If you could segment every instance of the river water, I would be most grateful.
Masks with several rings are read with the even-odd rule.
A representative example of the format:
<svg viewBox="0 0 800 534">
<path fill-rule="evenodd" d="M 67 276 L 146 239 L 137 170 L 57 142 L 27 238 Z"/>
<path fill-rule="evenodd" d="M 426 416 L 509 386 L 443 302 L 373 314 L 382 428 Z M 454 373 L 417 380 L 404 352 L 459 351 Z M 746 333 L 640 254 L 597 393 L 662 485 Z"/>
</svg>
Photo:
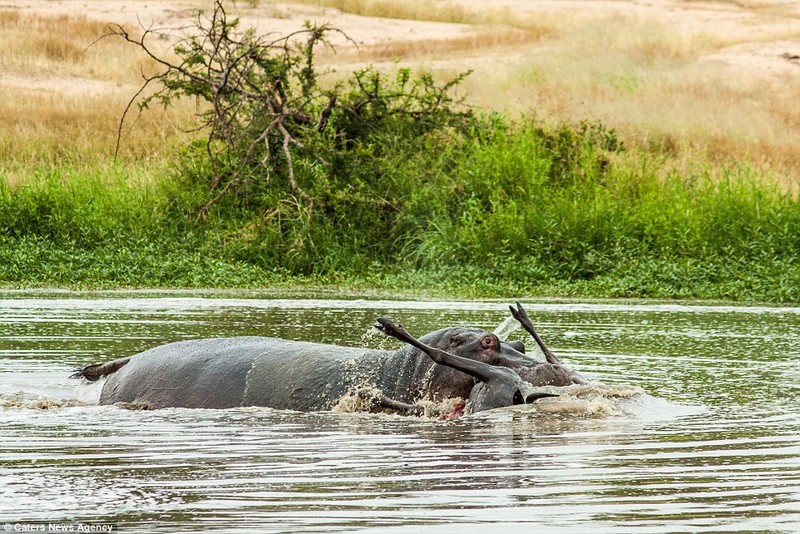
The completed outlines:
<svg viewBox="0 0 800 534">
<path fill-rule="evenodd" d="M 610 386 L 641 387 L 644 393 L 622 401 L 620 412 L 549 412 L 500 410 L 448 421 L 362 413 L 297 413 L 265 409 L 136 411 L 96 404 L 100 387 L 66 378 L 76 366 L 135 353 L 169 341 L 212 336 L 263 335 L 347 345 L 392 348 L 400 344 L 369 331 L 376 316 L 393 317 L 417 335 L 448 325 L 471 325 L 493 330 L 508 317 L 507 302 L 431 302 L 309 298 L 201 297 L 195 294 L 99 293 L 6 293 L 0 301 L 0 526 L 10 531 L 93 527 L 135 532 L 485 532 L 653 532 L 800 532 L 800 309 L 631 303 L 524 302 L 526 309 L 551 349 L 586 376 Z M 518 330 L 508 337 L 533 343 Z"/>
</svg>

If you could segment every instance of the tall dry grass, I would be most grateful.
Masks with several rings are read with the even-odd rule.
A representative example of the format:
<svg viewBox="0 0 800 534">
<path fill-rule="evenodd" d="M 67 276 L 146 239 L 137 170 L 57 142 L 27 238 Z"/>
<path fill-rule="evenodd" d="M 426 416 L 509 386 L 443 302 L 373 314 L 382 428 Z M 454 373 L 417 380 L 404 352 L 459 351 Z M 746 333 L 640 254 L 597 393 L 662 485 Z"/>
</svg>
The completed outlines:
<svg viewBox="0 0 800 534">
<path fill-rule="evenodd" d="M 131 47 L 124 46 L 122 41 L 101 38 L 109 32 L 109 25 L 80 15 L 58 15 L 50 16 L 37 13 L 6 10 L 0 12 L 0 64 L 6 74 L 11 73 L 26 75 L 73 76 L 98 80 L 111 80 L 122 83 L 136 83 L 140 70 L 148 65 L 149 61 Z"/>
<path fill-rule="evenodd" d="M 336 57 L 325 57 L 325 62 L 346 70 L 371 62 L 400 60 L 402 64 L 430 69 L 446 78 L 470 68 L 475 71 L 463 87 L 472 102 L 489 110 L 531 113 L 546 121 L 599 119 L 618 131 L 628 146 L 654 151 L 682 169 L 701 164 L 723 165 L 741 161 L 758 166 L 790 189 L 800 185 L 800 106 L 796 105 L 800 76 L 767 81 L 749 72 L 736 77 L 719 63 L 705 59 L 708 55 L 745 42 L 800 39 L 795 22 L 800 15 L 756 2 L 740 7 L 749 13 L 754 31 L 747 35 L 705 24 L 676 25 L 672 22 L 627 11 L 568 10 L 514 13 L 493 6 L 429 0 L 298 0 L 293 3 L 321 6 L 320 20 L 325 20 L 325 8 L 366 16 L 459 23 L 470 27 L 449 38 L 391 40 L 354 51 L 340 46 Z M 141 81 L 140 72 L 154 67 L 137 49 L 114 39 L 97 39 L 108 31 L 106 25 L 79 15 L 50 16 L 17 10 L 0 10 L 0 159 L 7 176 L 12 161 L 17 167 L 47 160 L 103 160 L 113 153 L 119 116 Z M 167 156 L 183 137 L 176 125 L 190 125 L 194 109 L 189 102 L 166 112 L 151 110 L 126 126 L 122 154 L 129 160 Z M 234 10 L 248 10 L 248 17 L 273 12 L 276 1 L 237 3 Z"/>
<path fill-rule="evenodd" d="M 756 72 L 739 72 L 718 61 L 705 57 L 743 42 L 736 35 L 717 33 L 701 28 L 677 31 L 669 22 L 621 13 L 609 15 L 571 18 L 548 39 L 514 51 L 519 57 L 514 61 L 485 61 L 477 64 L 475 75 L 467 80 L 467 91 L 476 103 L 490 109 L 504 109 L 512 113 L 533 113 L 543 119 L 577 121 L 589 118 L 601 120 L 619 132 L 628 146 L 657 152 L 681 170 L 704 164 L 720 166 L 742 163 L 754 165 L 789 189 L 796 190 L 800 184 L 800 106 L 796 105 L 796 95 L 800 93 L 800 75 L 764 76 Z M 800 34 L 791 30 L 777 28 L 759 37 L 765 41 L 798 38 Z"/>
<path fill-rule="evenodd" d="M 398 40 L 375 45 L 363 46 L 349 55 L 340 53 L 341 58 L 352 57 L 357 60 L 364 61 L 401 60 L 421 61 L 434 59 L 445 60 L 455 55 L 469 54 L 474 57 L 484 55 L 491 52 L 500 53 L 509 48 L 525 46 L 540 41 L 542 37 L 536 33 L 517 29 L 493 26 L 488 26 L 472 32 L 450 38 L 406 40 Z M 337 60 L 328 56 L 329 60 Z"/>
<path fill-rule="evenodd" d="M 118 92 L 88 93 L 59 93 L 48 90 L 25 90 L 0 86 L 0 176 L 11 184 L 22 183 L 31 173 L 31 169 L 64 165 L 85 166 L 102 165 L 113 161 L 121 112 L 127 103 L 131 91 L 127 89 Z M 134 114 L 134 119 L 124 126 L 119 161 L 139 165 L 150 165 L 174 154 L 184 136 L 177 125 L 184 124 L 189 110 L 178 109 L 155 113 Z"/>
<path fill-rule="evenodd" d="M 446 76 L 471 67 L 476 73 L 466 82 L 471 101 L 488 109 L 500 109 L 513 113 L 532 112 L 544 119 L 577 121 L 588 118 L 602 120 L 619 131 L 629 146 L 657 152 L 681 170 L 704 164 L 723 166 L 742 162 L 756 166 L 791 190 L 800 186 L 800 106 L 793 104 L 800 89 L 800 75 L 781 79 L 762 78 L 757 72 L 735 72 L 705 57 L 739 44 L 800 39 L 797 23 L 800 15 L 784 5 L 767 5 L 760 2 L 736 3 L 747 22 L 737 28 L 736 18 L 726 20 L 721 12 L 720 25 L 696 21 L 681 23 L 620 8 L 612 11 L 573 8 L 555 11 L 513 12 L 487 5 L 477 8 L 455 2 L 434 2 L 421 0 L 297 0 L 293 3 L 321 6 L 357 15 L 474 25 L 475 32 L 447 39 L 399 40 L 362 48 L 360 59 L 370 61 L 390 59 L 433 68 Z M 487 29 L 493 23 L 501 26 Z"/>
<path fill-rule="evenodd" d="M 151 60 L 119 39 L 101 38 L 110 31 L 107 25 L 79 15 L 61 15 L 53 16 L 4 9 L 0 14 L 0 68 L 4 74 L 0 81 L 0 174 L 9 183 L 21 182 L 37 166 L 64 163 L 87 165 L 113 160 L 120 117 L 128 101 L 141 84 L 141 73 L 155 68 Z M 169 154 L 182 134 L 176 125 L 186 125 L 193 111 L 191 106 L 180 106 L 165 112 L 143 114 L 137 121 L 135 129 L 126 124 L 120 154 L 123 161 L 145 161 Z M 138 116 L 135 109 L 131 119 Z"/>
</svg>

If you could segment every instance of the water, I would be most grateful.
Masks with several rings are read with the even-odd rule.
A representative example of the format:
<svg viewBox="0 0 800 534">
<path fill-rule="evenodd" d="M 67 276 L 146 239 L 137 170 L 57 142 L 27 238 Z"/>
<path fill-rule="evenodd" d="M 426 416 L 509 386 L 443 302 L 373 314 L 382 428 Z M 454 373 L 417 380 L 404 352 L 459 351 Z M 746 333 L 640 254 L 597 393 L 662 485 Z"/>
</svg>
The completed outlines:
<svg viewBox="0 0 800 534">
<path fill-rule="evenodd" d="M 48 525 L 110 527 L 120 531 L 331 532 L 461 532 L 488 529 L 492 532 L 800 532 L 800 308 L 752 308 L 625 303 L 615 304 L 533 302 L 524 304 L 540 333 L 554 352 L 585 375 L 615 388 L 641 387 L 647 393 L 619 400 L 620 413 L 550 413 L 526 410 L 502 410 L 449 421 L 355 413 L 294 413 L 264 409 L 135 411 L 91 404 L 99 394 L 98 385 L 82 385 L 66 378 L 77 365 L 131 354 L 168 341 L 209 336 L 264 335 L 351 345 L 391 348 L 400 344 L 369 332 L 375 316 L 391 316 L 417 335 L 447 325 L 464 324 L 493 330 L 508 317 L 507 302 L 419 302 L 350 300 L 193 298 L 180 294 L 9 294 L 0 303 L 0 518 L 11 530 Z M 533 345 L 523 332 L 506 328 L 504 333 Z"/>
</svg>

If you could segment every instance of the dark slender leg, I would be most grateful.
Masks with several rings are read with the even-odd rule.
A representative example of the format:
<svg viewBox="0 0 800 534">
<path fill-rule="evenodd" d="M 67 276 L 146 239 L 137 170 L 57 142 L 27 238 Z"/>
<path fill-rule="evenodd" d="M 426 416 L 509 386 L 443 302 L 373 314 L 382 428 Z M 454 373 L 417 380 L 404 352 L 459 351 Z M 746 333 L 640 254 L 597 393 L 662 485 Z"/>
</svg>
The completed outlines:
<svg viewBox="0 0 800 534">
<path fill-rule="evenodd" d="M 382 395 L 378 401 L 378 406 L 395 410 L 406 415 L 420 416 L 424 415 L 424 408 L 421 406 L 410 404 L 395 400 L 385 395 Z"/>
<path fill-rule="evenodd" d="M 437 363 L 457 369 L 474 377 L 481 381 L 486 382 L 502 373 L 497 367 L 478 361 L 452 354 L 436 348 L 426 345 L 409 334 L 403 326 L 384 318 L 378 318 L 375 327 L 387 335 L 412 345 L 430 357 Z"/>
<path fill-rule="evenodd" d="M 527 332 L 531 334 L 543 353 L 546 359 L 546 361 L 552 364 L 563 364 L 558 358 L 545 344 L 537 332 L 536 332 L 532 323 L 526 312 L 518 301 L 516 310 L 513 306 L 509 306 L 512 315 L 522 326 Z"/>
<path fill-rule="evenodd" d="M 371 413 L 373 408 L 383 408 L 393 410 L 404 415 L 413 415 L 420 416 L 424 414 L 424 407 L 406 403 L 392 399 L 384 394 L 377 395 L 369 390 L 359 390 L 357 393 L 358 397 L 369 404 Z"/>
</svg>

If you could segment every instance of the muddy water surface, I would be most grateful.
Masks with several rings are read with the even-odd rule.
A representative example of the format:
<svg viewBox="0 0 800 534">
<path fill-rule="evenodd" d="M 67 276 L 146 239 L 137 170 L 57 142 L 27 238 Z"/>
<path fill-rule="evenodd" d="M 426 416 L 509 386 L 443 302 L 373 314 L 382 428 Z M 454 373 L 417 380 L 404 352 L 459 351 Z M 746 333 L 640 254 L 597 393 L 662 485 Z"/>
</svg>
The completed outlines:
<svg viewBox="0 0 800 534">
<path fill-rule="evenodd" d="M 395 317 L 417 335 L 448 325 L 464 324 L 494 330 L 508 315 L 505 302 L 413 302 L 340 299 L 202 298 L 179 294 L 8 294 L 0 299 L 0 523 L 12 530 L 29 525 L 111 525 L 118 531 L 332 532 L 353 531 L 424 532 L 674 532 L 800 532 L 800 309 L 613 303 L 524 303 L 549 347 L 582 373 L 613 388 L 641 387 L 645 393 L 615 400 L 616 412 L 502 410 L 449 421 L 356 413 L 294 413 L 266 409 L 134 411 L 95 405 L 99 387 L 66 379 L 73 367 L 130 354 L 170 341 L 211 336 L 264 335 L 339 344 L 391 348 L 399 344 L 368 332 L 375 316 Z M 508 337 L 532 342 L 517 330 Z"/>
</svg>

